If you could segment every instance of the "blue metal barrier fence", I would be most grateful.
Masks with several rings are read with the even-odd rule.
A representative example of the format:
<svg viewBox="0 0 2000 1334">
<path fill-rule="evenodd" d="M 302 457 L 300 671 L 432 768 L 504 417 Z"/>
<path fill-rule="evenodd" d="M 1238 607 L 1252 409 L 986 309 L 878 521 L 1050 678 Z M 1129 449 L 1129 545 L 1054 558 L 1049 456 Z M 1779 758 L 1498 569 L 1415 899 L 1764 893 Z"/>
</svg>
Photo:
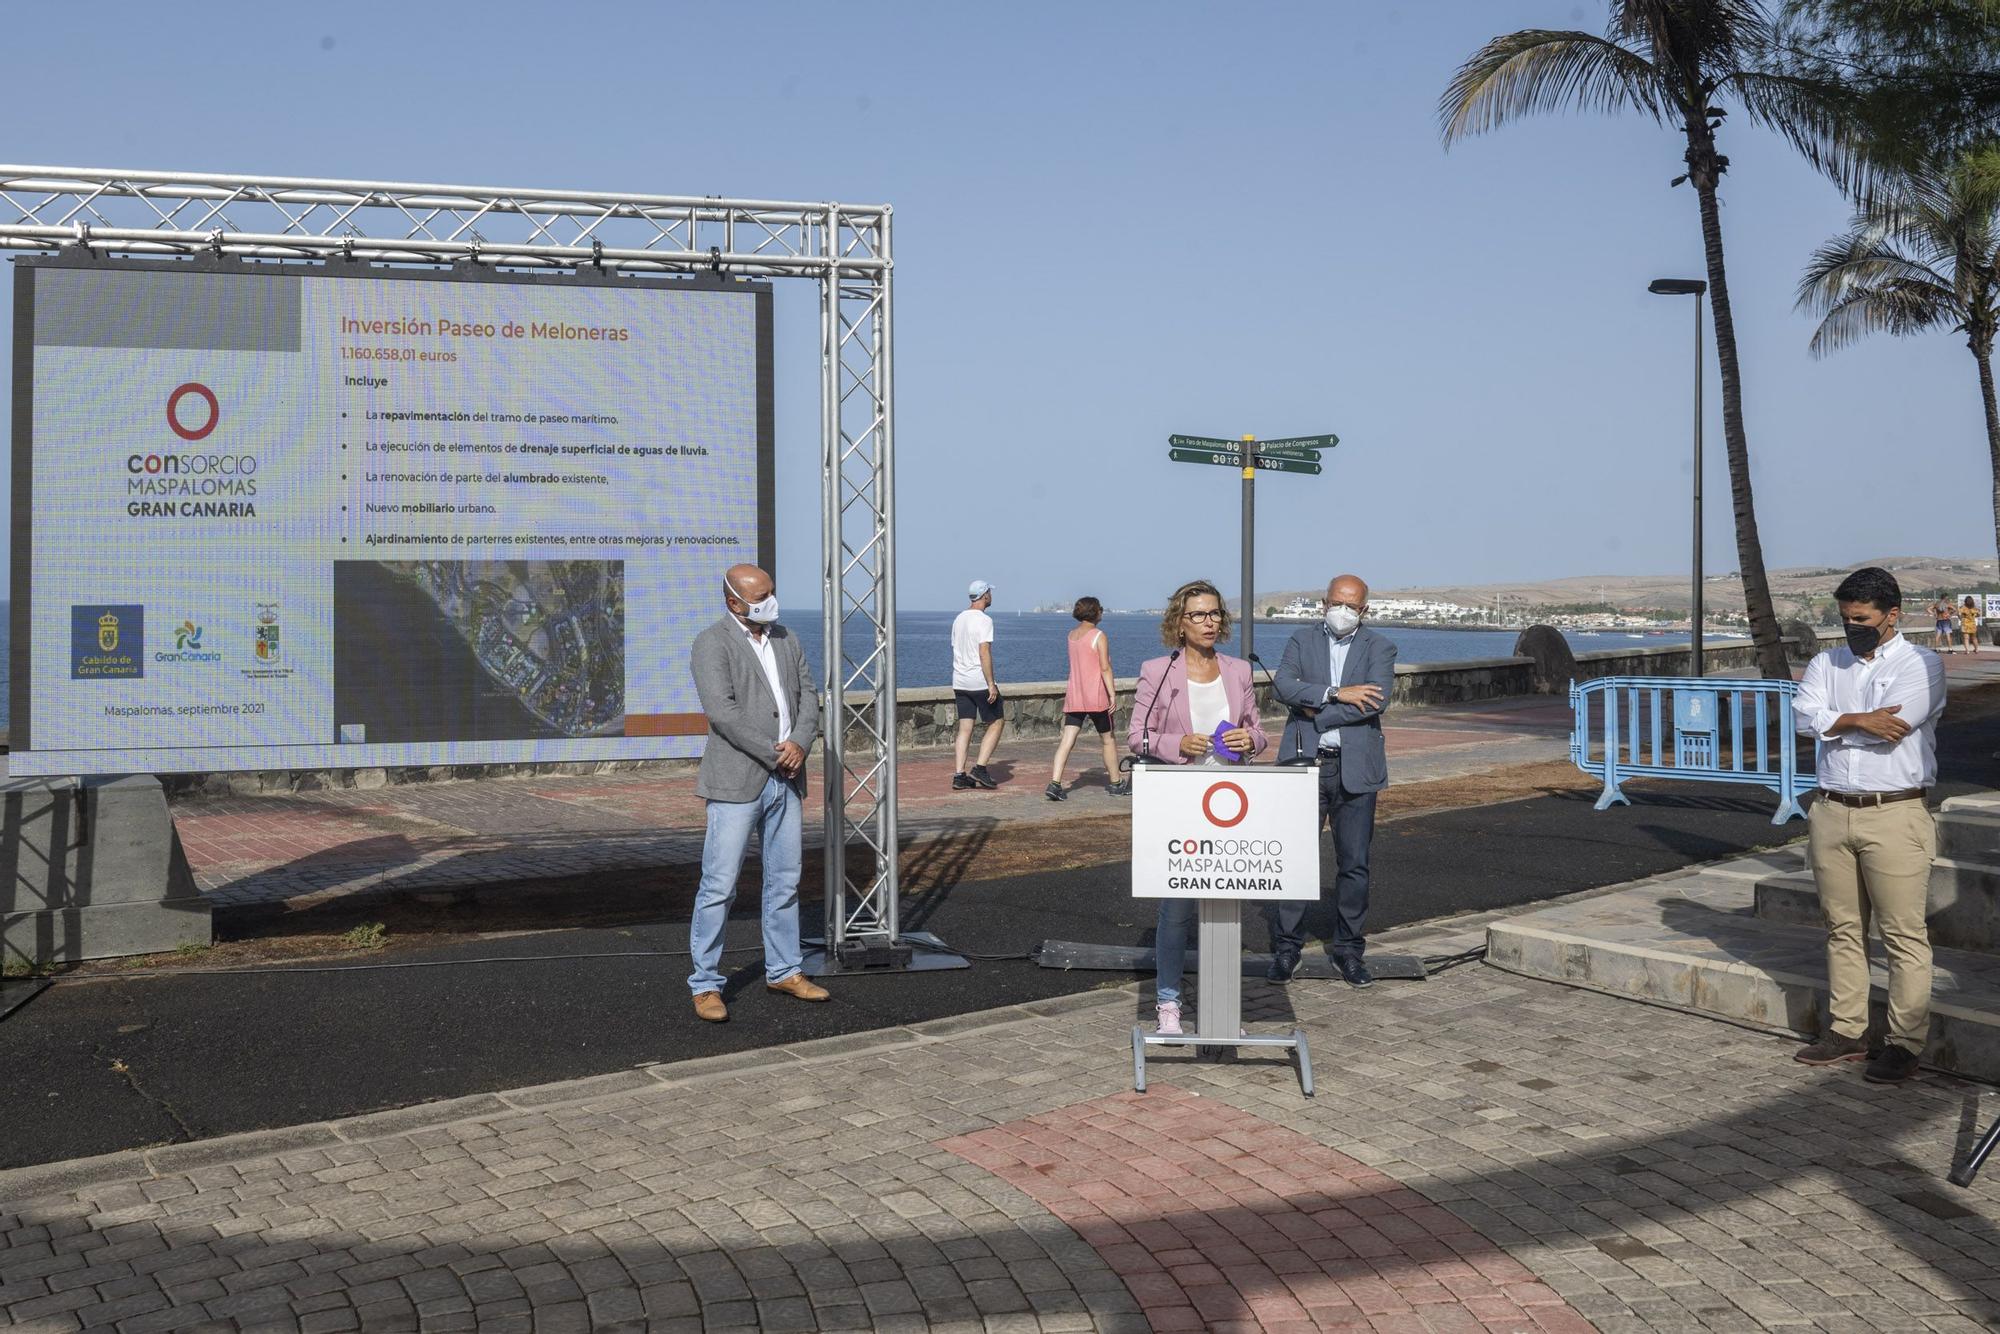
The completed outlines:
<svg viewBox="0 0 2000 1334">
<path fill-rule="evenodd" d="M 1817 787 L 1815 770 L 1800 774 L 1792 701 L 1798 688 L 1796 682 L 1662 677 L 1609 677 L 1571 684 L 1569 693 L 1574 715 L 1569 754 L 1575 766 L 1605 783 L 1595 809 L 1630 803 L 1620 788 L 1621 780 L 1637 777 L 1751 783 L 1776 792 L 1780 800 L 1773 824 L 1804 816 L 1797 799 Z"/>
</svg>

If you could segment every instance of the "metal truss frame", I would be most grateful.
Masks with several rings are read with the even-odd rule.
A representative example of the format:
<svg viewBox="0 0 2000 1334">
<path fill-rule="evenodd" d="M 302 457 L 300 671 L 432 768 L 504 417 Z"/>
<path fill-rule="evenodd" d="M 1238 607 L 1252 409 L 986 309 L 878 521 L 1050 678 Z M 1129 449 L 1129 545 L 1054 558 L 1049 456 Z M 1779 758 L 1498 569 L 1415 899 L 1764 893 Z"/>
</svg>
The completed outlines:
<svg viewBox="0 0 2000 1334">
<path fill-rule="evenodd" d="M 890 207 L 860 205 L 220 174 L 0 165 L 0 249 L 54 252 L 74 247 L 129 256 L 214 255 L 256 260 L 487 265 L 501 268 L 814 278 L 821 284 L 821 444 L 823 609 L 825 618 L 823 799 L 825 836 L 826 972 L 910 964 L 898 923 L 893 407 Z"/>
</svg>

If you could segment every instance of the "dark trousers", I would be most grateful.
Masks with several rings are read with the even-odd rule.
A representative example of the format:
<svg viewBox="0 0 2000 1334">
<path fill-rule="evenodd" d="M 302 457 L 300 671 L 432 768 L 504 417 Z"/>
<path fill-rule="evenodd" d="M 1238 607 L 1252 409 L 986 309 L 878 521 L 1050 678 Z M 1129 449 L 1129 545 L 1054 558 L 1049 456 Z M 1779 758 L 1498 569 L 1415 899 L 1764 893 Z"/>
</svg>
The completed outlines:
<svg viewBox="0 0 2000 1334">
<path fill-rule="evenodd" d="M 1319 806 L 1321 821 L 1330 824 L 1338 870 L 1334 898 L 1335 924 L 1329 947 L 1330 955 L 1361 959 L 1365 948 L 1365 920 L 1369 898 L 1369 856 L 1377 798 L 1376 792 L 1355 794 L 1343 790 L 1338 752 L 1326 752 L 1321 755 Z M 1270 925 L 1273 953 L 1302 953 L 1304 937 L 1303 922 L 1309 902 L 1296 901 L 1266 906 L 1266 917 Z"/>
</svg>

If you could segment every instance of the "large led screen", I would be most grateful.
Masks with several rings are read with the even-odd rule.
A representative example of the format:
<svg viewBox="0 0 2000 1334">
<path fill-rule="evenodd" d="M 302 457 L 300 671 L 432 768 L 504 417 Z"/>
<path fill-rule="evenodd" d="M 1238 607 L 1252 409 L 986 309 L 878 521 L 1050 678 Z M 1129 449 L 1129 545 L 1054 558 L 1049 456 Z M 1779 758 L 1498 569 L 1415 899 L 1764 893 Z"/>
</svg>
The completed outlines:
<svg viewBox="0 0 2000 1334">
<path fill-rule="evenodd" d="M 576 761 L 698 755 L 706 730 L 687 665 L 692 638 L 719 616 L 723 570 L 740 561 L 772 565 L 770 289 L 757 283 L 479 273 L 341 265 L 62 260 L 22 264 L 16 274 L 10 771 L 25 775 Z"/>
</svg>

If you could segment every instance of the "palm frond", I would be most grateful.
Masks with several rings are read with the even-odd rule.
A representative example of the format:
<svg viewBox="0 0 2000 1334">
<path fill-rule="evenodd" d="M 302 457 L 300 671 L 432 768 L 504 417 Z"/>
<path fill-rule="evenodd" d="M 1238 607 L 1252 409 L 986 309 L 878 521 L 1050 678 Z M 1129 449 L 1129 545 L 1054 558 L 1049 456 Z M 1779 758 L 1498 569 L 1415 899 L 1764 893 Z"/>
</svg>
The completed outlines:
<svg viewBox="0 0 2000 1334">
<path fill-rule="evenodd" d="M 1822 316 L 1855 292 L 1894 285 L 1905 291 L 1928 290 L 1940 301 L 1956 305 L 1952 278 L 1916 257 L 1898 251 L 1871 228 L 1861 227 L 1828 241 L 1813 252 L 1799 285 L 1797 308 Z"/>
<path fill-rule="evenodd" d="M 1895 279 L 1881 285 L 1856 290 L 1830 307 L 1809 341 L 1809 350 L 1818 358 L 1845 347 L 1872 333 L 1911 334 L 1954 326 L 1957 321 L 1956 303 L 1940 304 L 1935 289 L 1927 285 L 1905 285 Z"/>
<path fill-rule="evenodd" d="M 1775 28 L 1771 17 L 1759 0 L 1617 0 L 1613 0 L 1609 32 L 1612 39 L 1645 52 L 1655 65 L 1695 83 L 1709 73 L 1722 73 L 1758 61 L 1773 41 Z"/>
<path fill-rule="evenodd" d="M 1735 69 L 1718 79 L 1718 95 L 1733 95 L 1752 121 L 1784 137 L 1814 167 L 1845 188 L 1857 186 L 1866 178 L 1870 165 L 1852 138 L 1857 106 L 1854 92 L 1840 81 L 1759 69 Z"/>
<path fill-rule="evenodd" d="M 1527 114 L 1571 107 L 1587 110 L 1637 110 L 1663 122 L 1680 104 L 1656 67 L 1638 54 L 1601 37 L 1575 31 L 1529 29 L 1495 38 L 1470 57 L 1457 71 L 1439 102 L 1442 138 L 1447 146 L 1469 135 L 1488 131 Z"/>
</svg>

